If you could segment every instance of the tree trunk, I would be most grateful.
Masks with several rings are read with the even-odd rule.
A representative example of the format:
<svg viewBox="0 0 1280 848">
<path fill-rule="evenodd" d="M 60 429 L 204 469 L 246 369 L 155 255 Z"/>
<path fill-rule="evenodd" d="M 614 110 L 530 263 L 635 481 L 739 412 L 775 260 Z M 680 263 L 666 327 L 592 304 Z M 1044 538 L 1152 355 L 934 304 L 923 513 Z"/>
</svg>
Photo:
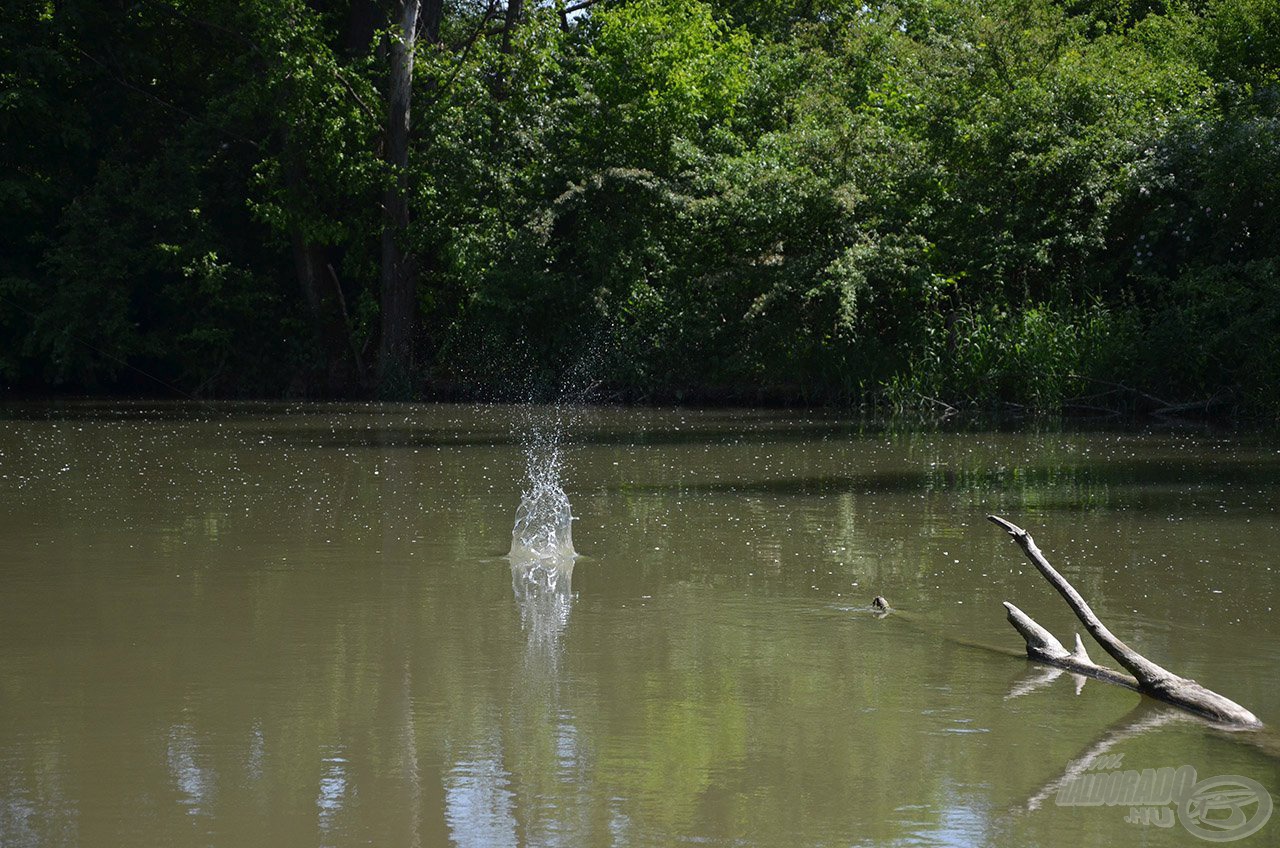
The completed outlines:
<svg viewBox="0 0 1280 848">
<path fill-rule="evenodd" d="M 325 369 L 324 395 L 331 396 L 349 394 L 356 384 L 358 367 L 353 367 L 356 359 L 351 350 L 352 342 L 346 321 L 338 282 L 331 275 L 324 246 L 306 240 L 300 232 L 295 231 L 291 238 L 295 269 L 305 297 L 314 333 L 320 347 Z"/>
<path fill-rule="evenodd" d="M 1092 637 L 1122 666 L 1132 674 L 1132 678 L 1095 664 L 1088 657 L 1077 634 L 1075 652 L 1069 652 L 1049 632 L 1012 604 L 1005 602 L 1009 620 L 1025 639 L 1029 657 L 1038 661 L 1133 688 L 1142 693 L 1221 723 L 1239 727 L 1260 727 L 1261 723 L 1250 711 L 1227 698 L 1200 685 L 1192 680 L 1180 677 L 1146 658 L 1117 638 L 1101 621 L 1074 587 L 1050 565 L 1028 532 L 1000 517 L 991 514 L 989 520 L 1001 527 L 1017 542 L 1031 562 L 1064 599 Z"/>
<path fill-rule="evenodd" d="M 523 0 L 508 0 L 502 34 L 501 53 L 510 54 L 512 47 L 512 40 L 516 25 L 522 13 Z"/>
<path fill-rule="evenodd" d="M 347 54 L 354 56 L 364 55 L 369 49 L 382 18 L 376 0 L 354 0 L 349 9 L 344 35 L 344 48 Z"/>
<path fill-rule="evenodd" d="M 424 0 L 422 9 L 423 29 L 422 38 L 429 44 L 437 46 L 440 42 L 440 31 L 443 15 L 443 0 Z"/>
<path fill-rule="evenodd" d="M 408 394 L 408 382 L 413 370 L 413 333 L 416 310 L 415 271 L 413 257 L 404 244 L 409 218 L 407 193 L 411 103 L 414 54 L 421 0 L 399 0 L 396 6 L 396 31 L 390 43 L 390 82 L 388 90 L 388 120 L 384 160 L 391 166 L 393 181 L 383 194 L 383 224 L 381 240 L 381 339 L 379 363 L 379 380 L 382 393 L 403 397 Z"/>
<path fill-rule="evenodd" d="M 338 396 L 348 394 L 355 388 L 359 375 L 355 360 L 351 355 L 351 338 L 344 311 L 341 292 L 328 272 L 329 250 L 326 245 L 308 239 L 300 222 L 294 222 L 290 228 L 290 240 L 295 272 L 305 300 L 311 327 L 319 352 L 324 372 L 323 386 L 307 386 L 308 391 L 317 390 L 325 396 Z M 284 179 L 292 203 L 300 207 L 307 203 L 308 160 L 305 146 L 299 142 L 292 130 L 287 130 L 284 139 Z"/>
</svg>

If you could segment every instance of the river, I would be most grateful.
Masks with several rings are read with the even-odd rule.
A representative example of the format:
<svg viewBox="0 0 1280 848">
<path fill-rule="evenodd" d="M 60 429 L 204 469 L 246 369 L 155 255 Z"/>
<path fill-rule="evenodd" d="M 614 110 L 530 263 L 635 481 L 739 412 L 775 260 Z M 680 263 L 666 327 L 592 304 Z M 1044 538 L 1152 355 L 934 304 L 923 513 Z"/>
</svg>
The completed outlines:
<svg viewBox="0 0 1280 848">
<path fill-rule="evenodd" d="M 1115 686 L 1048 673 L 1024 660 L 1000 602 L 1014 601 L 1069 644 L 1076 626 L 1068 609 L 985 514 L 997 512 L 1025 527 L 1117 635 L 1158 662 L 1247 706 L 1272 729 L 1280 726 L 1280 439 L 1195 430 L 942 432 L 885 429 L 832 415 L 763 410 L 562 409 L 556 438 L 576 549 L 553 588 L 527 582 L 508 555 L 535 428 L 556 428 L 554 410 L 495 406 L 82 403 L 6 406 L 0 413 L 0 846 L 857 846 L 1199 844 L 1184 826 L 1127 821 L 1131 807 L 1062 803 L 1061 786 L 1084 771 L 1193 767 L 1199 778 L 1244 775 L 1280 799 L 1280 760 L 1271 734 L 1225 733 Z M 1280 816 L 1239 844 L 1280 844 Z M 878 594 L 902 611 L 881 619 L 867 605 Z"/>
</svg>

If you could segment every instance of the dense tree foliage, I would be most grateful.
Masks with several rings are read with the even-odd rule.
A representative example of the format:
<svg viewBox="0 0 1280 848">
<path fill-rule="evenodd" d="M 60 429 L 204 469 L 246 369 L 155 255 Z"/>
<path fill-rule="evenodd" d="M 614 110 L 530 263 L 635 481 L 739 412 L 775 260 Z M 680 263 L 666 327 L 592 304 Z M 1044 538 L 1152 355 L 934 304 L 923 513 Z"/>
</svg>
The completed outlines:
<svg viewBox="0 0 1280 848">
<path fill-rule="evenodd" d="M 903 405 L 1015 403 L 1042 409 L 1191 403 L 1274 416 L 1280 402 L 1280 5 L 1273 0 L 1093 2 L 1089 0 L 907 0 L 894 4 L 804 0 L 277 0 L 13 1 L 0 22 L 0 376 L 10 388 L 184 393 L 198 395 L 417 396 L 460 391 L 489 392 L 586 373 L 621 397 L 782 399 Z"/>
</svg>

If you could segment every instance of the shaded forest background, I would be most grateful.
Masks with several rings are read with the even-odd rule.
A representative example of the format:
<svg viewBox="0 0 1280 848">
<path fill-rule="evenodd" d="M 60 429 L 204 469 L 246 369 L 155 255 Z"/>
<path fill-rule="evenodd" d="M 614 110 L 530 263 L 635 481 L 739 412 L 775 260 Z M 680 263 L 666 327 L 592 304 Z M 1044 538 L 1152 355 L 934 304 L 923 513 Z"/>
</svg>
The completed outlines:
<svg viewBox="0 0 1280 848">
<path fill-rule="evenodd" d="M 637 400 L 730 399 L 934 408 L 1194 410 L 1276 418 L 1280 408 L 1280 9 L 1276 1 L 908 0 L 894 4 L 799 0 L 9 0 L 0 28 L 0 389 L 20 393 L 79 392 L 218 397 L 482 397 L 574 378 L 599 382 L 603 396 Z"/>
</svg>

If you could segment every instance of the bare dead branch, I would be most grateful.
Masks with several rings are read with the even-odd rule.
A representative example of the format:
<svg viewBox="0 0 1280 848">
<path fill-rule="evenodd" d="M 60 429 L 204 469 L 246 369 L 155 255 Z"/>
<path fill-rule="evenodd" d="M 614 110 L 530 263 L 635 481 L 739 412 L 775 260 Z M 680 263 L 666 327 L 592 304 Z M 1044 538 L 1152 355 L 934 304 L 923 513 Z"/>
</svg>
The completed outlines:
<svg viewBox="0 0 1280 848">
<path fill-rule="evenodd" d="M 1256 728 L 1263 726 L 1259 719 L 1239 704 L 1188 679 L 1180 677 L 1146 658 L 1115 636 L 1102 622 L 1079 593 L 1047 560 L 1027 531 L 998 516 L 989 515 L 988 519 L 1006 531 L 1050 584 L 1064 599 L 1089 633 L 1108 654 L 1133 675 L 1132 679 L 1090 661 L 1077 636 L 1077 652 L 1069 652 L 1047 631 L 1010 603 L 1005 603 L 1009 619 L 1026 641 L 1028 658 L 1125 686 L 1215 721 L 1232 726 Z"/>
<path fill-rule="evenodd" d="M 376 122 L 383 121 L 383 116 L 369 106 L 366 102 L 360 95 L 354 86 L 342 72 L 339 68 L 335 67 L 334 74 L 357 104 L 365 114 Z"/>
</svg>

